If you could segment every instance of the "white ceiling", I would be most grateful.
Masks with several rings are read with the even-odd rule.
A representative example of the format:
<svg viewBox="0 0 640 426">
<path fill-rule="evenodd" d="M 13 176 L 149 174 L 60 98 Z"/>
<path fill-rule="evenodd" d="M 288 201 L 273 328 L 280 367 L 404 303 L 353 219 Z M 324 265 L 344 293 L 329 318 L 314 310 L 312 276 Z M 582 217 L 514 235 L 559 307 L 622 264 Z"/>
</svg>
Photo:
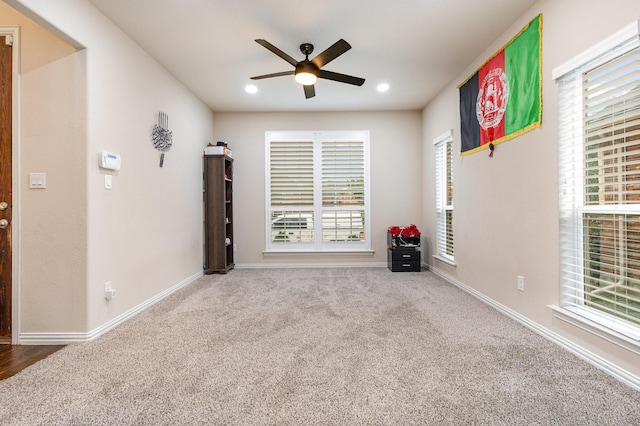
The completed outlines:
<svg viewBox="0 0 640 426">
<path fill-rule="evenodd" d="M 423 108 L 435 94 L 465 68 L 538 0 L 232 0 L 89 0 L 214 111 L 279 111 L 414 110 Z M 362 87 L 325 80 L 317 81 L 315 98 L 305 99 L 303 89 L 289 76 L 253 81 L 251 76 L 293 70 L 292 66 L 255 42 L 259 38 L 265 39 L 297 60 L 305 59 L 298 47 L 307 41 L 316 47 L 310 59 L 343 37 L 353 48 L 322 69 L 366 78 Z M 386 93 L 378 93 L 375 87 L 384 81 L 391 86 Z M 244 89 L 249 83 L 257 86 L 258 92 L 250 96 Z"/>
</svg>

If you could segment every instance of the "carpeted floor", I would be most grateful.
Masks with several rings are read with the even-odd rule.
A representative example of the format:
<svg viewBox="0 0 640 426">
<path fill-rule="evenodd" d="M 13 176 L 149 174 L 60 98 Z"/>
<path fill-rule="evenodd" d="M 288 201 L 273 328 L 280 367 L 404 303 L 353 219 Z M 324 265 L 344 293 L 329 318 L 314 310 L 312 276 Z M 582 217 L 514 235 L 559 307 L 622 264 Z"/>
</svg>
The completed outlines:
<svg viewBox="0 0 640 426">
<path fill-rule="evenodd" d="M 179 425 L 210 424 L 265 425 L 437 424 L 514 425 L 640 425 L 640 394 L 428 272 L 416 273 L 394 273 L 381 269 L 235 270 L 226 275 L 208 275 L 95 341 L 67 347 L 0 384 L 0 424 L 7 425 Z"/>
</svg>

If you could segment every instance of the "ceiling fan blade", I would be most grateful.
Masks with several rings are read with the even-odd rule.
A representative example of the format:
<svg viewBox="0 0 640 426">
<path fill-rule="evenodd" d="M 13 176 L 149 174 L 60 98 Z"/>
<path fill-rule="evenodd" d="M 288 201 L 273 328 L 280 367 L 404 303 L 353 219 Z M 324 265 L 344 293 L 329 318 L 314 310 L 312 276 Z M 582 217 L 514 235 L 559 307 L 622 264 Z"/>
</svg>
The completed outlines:
<svg viewBox="0 0 640 426">
<path fill-rule="evenodd" d="M 314 85 L 304 85 L 303 88 L 304 88 L 305 98 L 309 99 L 315 96 L 315 90 Z"/>
<path fill-rule="evenodd" d="M 255 39 L 256 42 L 272 52 L 294 66 L 296 66 L 298 62 L 290 56 L 267 41 L 263 39 Z"/>
<path fill-rule="evenodd" d="M 275 77 L 290 75 L 294 75 L 294 70 L 290 70 L 292 71 L 287 71 L 262 75 L 258 76 L 251 77 L 252 80 L 256 80 L 268 78 Z"/>
<path fill-rule="evenodd" d="M 365 79 L 348 75 L 333 72 L 324 70 L 319 70 L 318 77 L 321 78 L 332 80 L 340 82 L 360 86 L 364 85 Z"/>
<path fill-rule="evenodd" d="M 350 49 L 351 49 L 351 45 L 343 39 L 341 39 L 312 59 L 311 62 L 319 68 L 323 67 L 325 65 L 344 53 Z"/>
</svg>

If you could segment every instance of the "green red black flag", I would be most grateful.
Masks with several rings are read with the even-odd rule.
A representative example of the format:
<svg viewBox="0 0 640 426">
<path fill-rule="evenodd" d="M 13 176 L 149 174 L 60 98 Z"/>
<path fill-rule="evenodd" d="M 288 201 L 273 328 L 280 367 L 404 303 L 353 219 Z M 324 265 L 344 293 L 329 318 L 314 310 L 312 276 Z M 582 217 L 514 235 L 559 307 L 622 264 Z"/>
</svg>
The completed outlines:
<svg viewBox="0 0 640 426">
<path fill-rule="evenodd" d="M 542 14 L 533 19 L 508 43 L 478 69 L 475 73 L 459 86 L 461 130 L 461 155 L 467 155 L 485 149 L 491 144 L 504 142 L 541 125 L 542 108 L 541 103 L 541 38 Z"/>
</svg>

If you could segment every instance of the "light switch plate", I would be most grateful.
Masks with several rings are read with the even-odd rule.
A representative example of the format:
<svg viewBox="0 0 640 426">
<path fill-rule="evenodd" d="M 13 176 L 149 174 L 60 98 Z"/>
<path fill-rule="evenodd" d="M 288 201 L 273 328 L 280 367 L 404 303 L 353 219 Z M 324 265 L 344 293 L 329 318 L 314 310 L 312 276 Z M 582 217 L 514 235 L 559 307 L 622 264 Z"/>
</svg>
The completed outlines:
<svg viewBox="0 0 640 426">
<path fill-rule="evenodd" d="M 110 175 L 105 175 L 105 189 L 112 189 L 112 176 Z"/>
<path fill-rule="evenodd" d="M 30 188 L 38 189 L 42 189 L 46 188 L 46 173 L 30 173 Z"/>
</svg>

